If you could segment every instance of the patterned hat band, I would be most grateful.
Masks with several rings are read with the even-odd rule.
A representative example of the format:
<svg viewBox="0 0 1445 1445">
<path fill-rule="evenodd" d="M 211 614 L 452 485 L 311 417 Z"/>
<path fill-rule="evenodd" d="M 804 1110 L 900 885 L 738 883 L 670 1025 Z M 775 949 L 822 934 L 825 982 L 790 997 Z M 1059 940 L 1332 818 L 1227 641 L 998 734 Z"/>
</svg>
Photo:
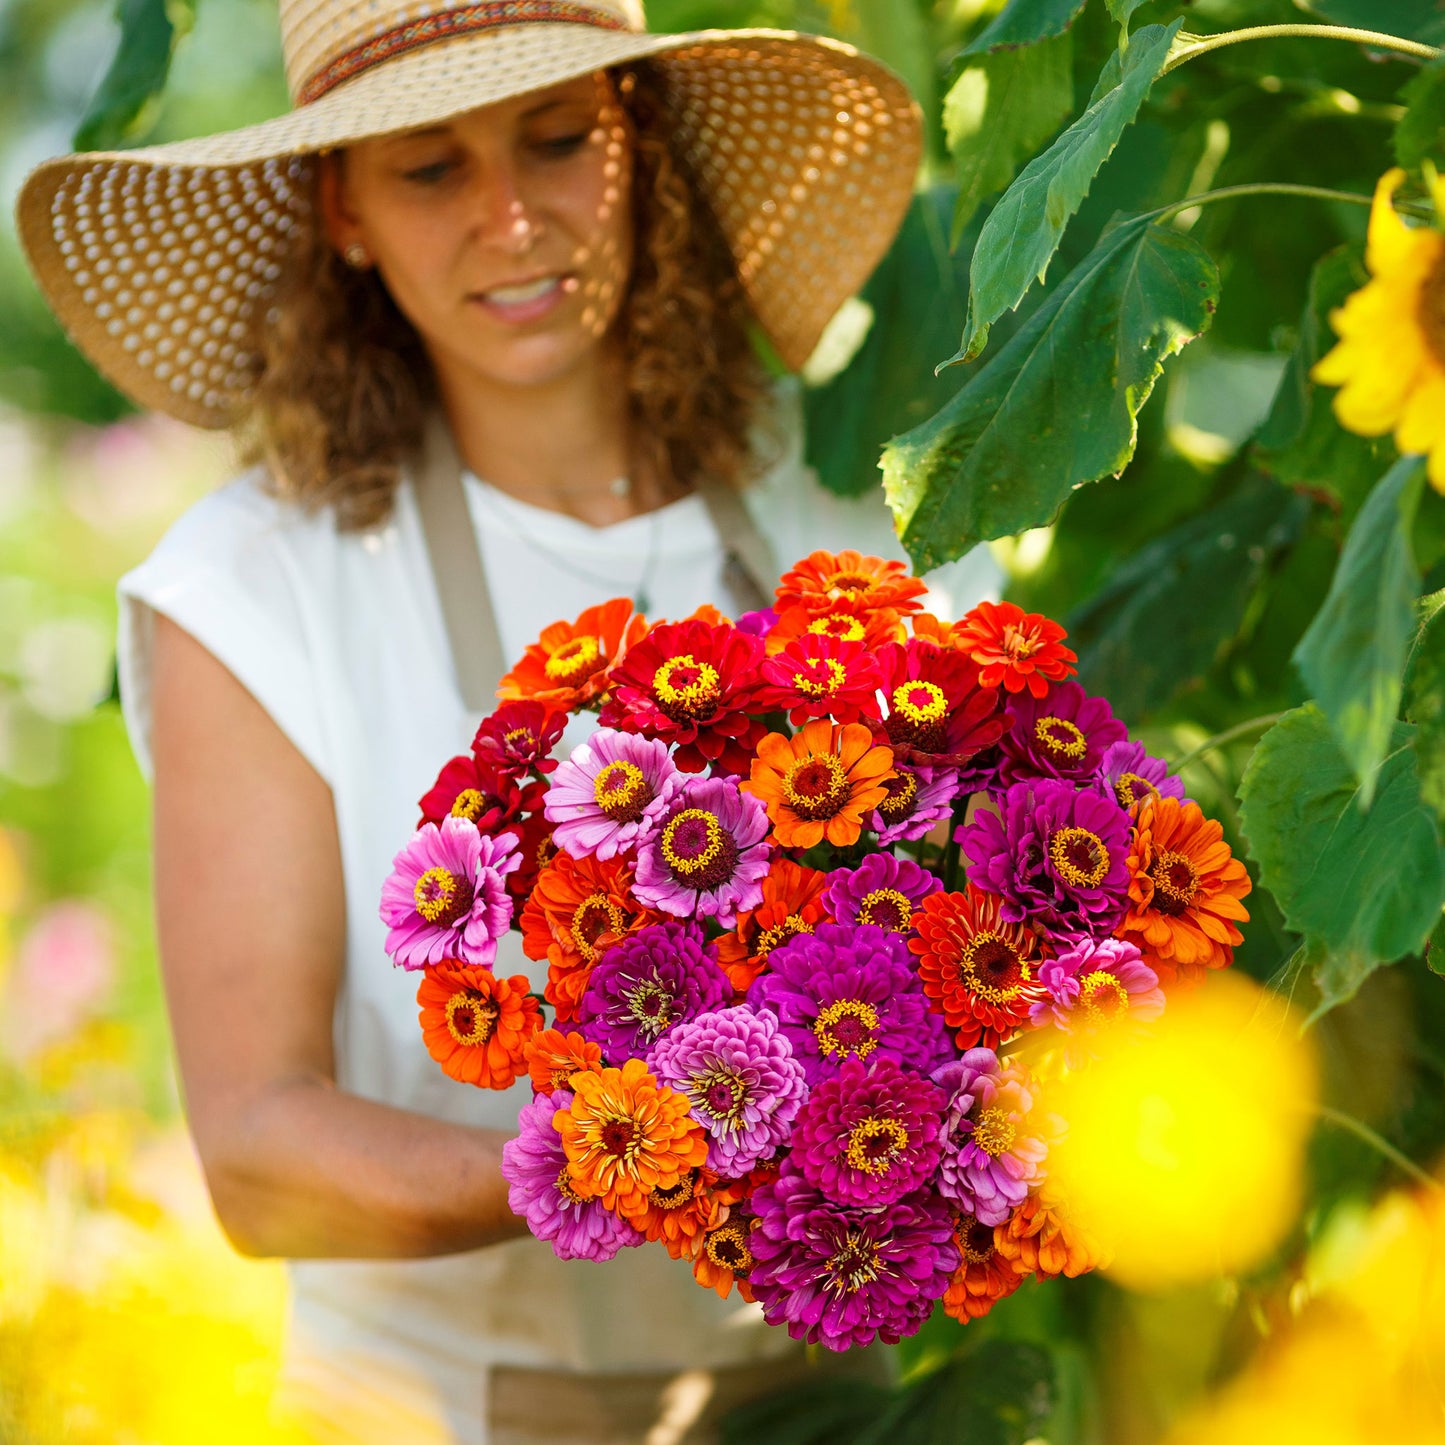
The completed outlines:
<svg viewBox="0 0 1445 1445">
<path fill-rule="evenodd" d="M 438 42 L 505 26 L 531 22 L 583 24 L 607 30 L 631 30 L 625 19 L 573 0 L 486 0 L 399 24 L 332 59 L 302 84 L 295 99 L 298 107 L 313 103 L 337 86 L 370 69 L 407 52 Z"/>
</svg>

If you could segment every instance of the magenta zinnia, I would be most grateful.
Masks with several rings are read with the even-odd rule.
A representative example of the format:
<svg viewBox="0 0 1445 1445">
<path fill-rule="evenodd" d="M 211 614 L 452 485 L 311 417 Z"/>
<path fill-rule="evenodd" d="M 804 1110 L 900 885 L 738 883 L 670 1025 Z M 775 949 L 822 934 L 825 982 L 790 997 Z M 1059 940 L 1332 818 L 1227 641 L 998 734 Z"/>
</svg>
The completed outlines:
<svg viewBox="0 0 1445 1445">
<path fill-rule="evenodd" d="M 959 776 L 951 770 L 905 765 L 895 757 L 893 776 L 883 782 L 888 794 L 868 818 L 868 826 L 877 833 L 879 846 L 888 847 L 900 842 L 919 840 L 926 836 L 936 824 L 951 817 L 953 803 L 959 791 Z"/>
<path fill-rule="evenodd" d="M 575 857 L 596 856 L 603 861 L 631 850 L 654 826 L 681 785 L 681 777 L 662 742 L 600 728 L 556 769 L 544 801 L 544 812 L 554 827 L 555 846 Z"/>
<path fill-rule="evenodd" d="M 1080 685 L 1072 681 L 1055 684 L 1040 698 L 1026 690 L 1009 700 L 1012 725 L 1000 741 L 999 777 L 1003 785 L 1040 778 L 1059 778 L 1082 783 L 1096 778 L 1108 747 L 1127 739 L 1127 730 L 1114 716 L 1106 700 L 1086 694 Z"/>
<path fill-rule="evenodd" d="M 1033 1006 L 1035 1021 L 1052 1021 L 1065 1031 L 1094 1035 L 1112 1030 L 1126 1021 L 1143 1024 L 1160 1016 L 1166 1004 L 1156 973 L 1143 962 L 1139 949 L 1131 942 L 1115 938 L 1099 940 L 1075 939 L 1055 957 L 1044 962 L 1038 969 L 1039 980 L 1048 990 L 1049 997 Z"/>
<path fill-rule="evenodd" d="M 1149 755 L 1141 743 L 1126 740 L 1111 745 L 1103 755 L 1097 787 L 1127 811 L 1150 797 L 1170 796 L 1181 799 L 1185 797 L 1183 781 L 1170 773 L 1164 760 Z"/>
<path fill-rule="evenodd" d="M 888 853 L 874 853 L 867 856 L 856 870 L 836 869 L 829 875 L 829 883 L 823 895 L 823 905 L 839 923 L 871 924 L 891 932 L 908 934 L 911 930 L 911 919 L 925 898 L 942 889 L 942 882 L 938 877 L 908 858 L 896 858 Z"/>
</svg>

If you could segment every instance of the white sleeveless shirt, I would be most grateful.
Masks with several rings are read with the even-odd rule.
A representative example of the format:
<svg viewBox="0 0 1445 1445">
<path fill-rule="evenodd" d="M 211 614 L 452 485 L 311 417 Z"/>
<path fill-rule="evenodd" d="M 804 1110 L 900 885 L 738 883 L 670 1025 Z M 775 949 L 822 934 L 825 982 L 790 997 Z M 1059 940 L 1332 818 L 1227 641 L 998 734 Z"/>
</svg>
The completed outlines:
<svg viewBox="0 0 1445 1445">
<path fill-rule="evenodd" d="M 329 512 L 309 514 L 268 494 L 258 469 L 241 475 L 185 512 L 145 562 L 121 579 L 119 660 L 125 717 L 142 770 L 150 776 L 150 668 L 153 613 L 162 612 L 203 644 L 242 682 L 332 789 L 344 869 L 347 929 L 345 972 L 335 1008 L 336 1082 L 354 1094 L 459 1123 L 512 1130 L 531 1087 L 490 1093 L 453 1081 L 428 1057 L 417 1022 L 416 977 L 389 965 L 377 909 L 382 882 L 417 821 L 417 802 L 447 758 L 466 750 L 477 722 L 459 698 L 411 488 L 403 483 L 390 521 L 370 531 L 339 533 Z M 485 1443 L 487 1367 L 501 1364 L 597 1372 L 731 1366 L 776 1355 L 791 1344 L 737 1298 L 721 1301 L 655 1245 L 626 1251 L 607 1265 L 556 1260 L 547 1244 L 526 1237 L 462 1255 L 420 1261 L 292 1261 L 292 1309 L 284 1367 L 286 1388 L 331 1419 L 332 1439 Z M 464 481 L 506 657 L 516 659 L 546 624 L 644 584 L 653 618 L 683 617 L 705 602 L 734 611 L 721 577 L 723 550 L 702 501 L 693 496 L 603 529 L 519 501 L 466 474 Z M 746 502 L 782 569 L 818 547 L 903 557 L 879 491 L 851 501 L 826 492 L 803 462 L 796 438 L 788 455 L 747 493 Z M 951 617 L 998 591 L 1001 575 L 985 548 L 929 576 L 932 610 Z M 525 972 L 540 991 L 547 966 L 526 960 L 513 933 L 498 951 L 498 973 Z M 574 719 L 567 743 L 581 741 L 596 719 Z"/>
</svg>

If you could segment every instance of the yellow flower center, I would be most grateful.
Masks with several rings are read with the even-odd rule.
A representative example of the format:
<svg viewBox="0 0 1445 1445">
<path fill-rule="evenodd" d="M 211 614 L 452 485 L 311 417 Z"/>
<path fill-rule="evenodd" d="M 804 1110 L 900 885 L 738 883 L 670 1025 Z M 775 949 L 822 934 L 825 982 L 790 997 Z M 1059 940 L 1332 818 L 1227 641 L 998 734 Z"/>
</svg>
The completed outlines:
<svg viewBox="0 0 1445 1445">
<path fill-rule="evenodd" d="M 831 1289 L 843 1294 L 853 1294 L 873 1281 L 880 1273 L 879 1244 L 856 1231 L 847 1231 L 839 1248 L 829 1259 L 824 1268 L 829 1277 L 828 1284 Z"/>
<path fill-rule="evenodd" d="M 1161 796 L 1156 786 L 1147 779 L 1138 774 L 1126 772 L 1120 775 L 1114 784 L 1115 795 L 1121 807 L 1127 809 L 1131 808 L 1144 798 L 1151 797 L 1156 799 Z"/>
<path fill-rule="evenodd" d="M 730 877 L 737 858 L 737 845 L 715 815 L 703 809 L 692 808 L 680 811 L 664 825 L 659 846 L 664 860 L 677 881 L 700 890 L 711 889 Z"/>
<path fill-rule="evenodd" d="M 849 780 L 838 758 L 830 754 L 813 754 L 791 764 L 782 780 L 781 789 L 785 802 L 801 819 L 820 820 L 836 816 L 852 795 Z"/>
<path fill-rule="evenodd" d="M 995 1253 L 994 1233 L 992 1227 L 980 1224 L 972 1214 L 960 1215 L 955 1231 L 955 1237 L 965 1261 L 972 1264 L 985 1264 L 992 1260 Z"/>
<path fill-rule="evenodd" d="M 868 574 L 856 571 L 839 571 L 831 576 L 827 585 L 827 591 L 849 595 L 867 592 L 874 586 L 874 579 Z"/>
<path fill-rule="evenodd" d="M 936 684 L 919 679 L 899 685 L 892 694 L 892 706 L 895 713 L 899 714 L 910 723 L 918 727 L 930 726 L 941 721 L 947 713 L 948 707 L 946 696 Z"/>
<path fill-rule="evenodd" d="M 966 943 L 959 960 L 960 975 L 970 990 L 979 997 L 995 1005 L 1005 1005 L 1018 997 L 1030 979 L 1029 967 L 1017 950 L 1003 935 L 991 930 L 980 930 Z"/>
<path fill-rule="evenodd" d="M 596 961 L 598 939 L 607 934 L 621 934 L 625 927 L 625 919 L 620 908 L 604 892 L 596 891 L 578 905 L 573 915 L 570 928 L 571 937 L 580 955 L 589 964 Z"/>
<path fill-rule="evenodd" d="M 894 932 L 905 933 L 909 931 L 913 912 L 913 903 L 907 896 L 896 890 L 888 888 L 879 888 L 865 895 L 860 904 L 858 918 L 859 924 L 870 924 Z"/>
<path fill-rule="evenodd" d="M 898 823 L 908 818 L 916 806 L 919 789 L 917 776 L 909 772 L 899 772 L 885 782 L 888 794 L 879 805 L 879 811 L 888 823 Z"/>
<path fill-rule="evenodd" d="M 454 874 L 444 867 L 436 866 L 425 871 L 418 879 L 414 887 L 414 899 L 417 913 L 430 924 L 444 927 L 449 926 L 469 912 L 474 898 L 474 889 L 469 881 Z"/>
<path fill-rule="evenodd" d="M 860 641 L 866 639 L 866 628 L 861 620 L 851 615 L 839 613 L 818 618 L 809 623 L 807 631 L 812 634 L 827 636 L 849 641 Z"/>
<path fill-rule="evenodd" d="M 1013 623 L 1005 624 L 1003 632 L 1003 649 L 1013 660 L 1023 660 L 1032 656 L 1042 644 L 1034 628 L 1024 629 Z"/>
<path fill-rule="evenodd" d="M 1423 284 L 1419 296 L 1417 316 L 1426 345 L 1439 365 L 1445 366 L 1445 243 L 1442 243 L 1435 263 Z"/>
<path fill-rule="evenodd" d="M 462 1046 L 473 1047 L 485 1044 L 494 1031 L 500 1009 L 494 1000 L 487 999 L 477 991 L 468 989 L 453 993 L 446 1004 L 446 1020 L 448 1031 L 456 1042 Z"/>
<path fill-rule="evenodd" d="M 994 1107 L 983 1110 L 975 1124 L 972 1139 L 986 1154 L 995 1158 L 1007 1151 L 1013 1144 L 1017 1132 L 1005 1109 Z"/>
<path fill-rule="evenodd" d="M 1200 886 L 1200 876 L 1189 858 L 1177 852 L 1164 850 L 1157 853 L 1148 871 L 1154 885 L 1154 907 L 1169 914 L 1180 914 L 1193 903 Z"/>
<path fill-rule="evenodd" d="M 878 1027 L 877 1011 L 869 1004 L 858 999 L 840 999 L 821 1010 L 812 1028 L 822 1051 L 829 1058 L 854 1056 L 865 1059 L 877 1046 L 876 1033 Z"/>
<path fill-rule="evenodd" d="M 814 699 L 831 697 L 836 694 L 846 680 L 846 669 L 836 658 L 812 659 L 804 665 L 806 670 L 795 672 L 793 676 L 794 687 L 799 695 Z"/>
<path fill-rule="evenodd" d="M 1090 831 L 1079 827 L 1067 827 L 1058 830 L 1051 836 L 1049 844 L 1050 857 L 1058 874 L 1070 885 L 1076 887 L 1093 887 L 1098 885 L 1108 873 L 1111 863 L 1109 854 L 1101 839 Z"/>
<path fill-rule="evenodd" d="M 487 800 L 484 794 L 475 788 L 467 788 L 459 792 L 450 810 L 452 816 L 464 818 L 475 823 L 486 809 Z"/>
<path fill-rule="evenodd" d="M 659 703 L 671 717 L 704 718 L 715 710 L 720 697 L 719 674 L 711 664 L 698 662 L 692 654 L 682 654 L 669 659 L 656 670 L 653 680 L 653 690 Z"/>
<path fill-rule="evenodd" d="M 635 1117 L 620 1113 L 611 1113 L 599 1117 L 594 1121 L 595 1137 L 603 1153 L 613 1160 L 630 1164 L 637 1156 L 646 1142 L 646 1132 Z"/>
<path fill-rule="evenodd" d="M 1087 742 L 1083 733 L 1073 722 L 1049 715 L 1038 718 L 1035 725 L 1035 736 L 1046 752 L 1052 756 L 1072 761 L 1083 757 L 1087 749 Z"/>
<path fill-rule="evenodd" d="M 676 1210 L 690 1203 L 693 1199 L 698 1170 L 694 1169 L 685 1174 L 676 1184 L 670 1187 L 655 1187 L 649 1191 L 648 1200 L 656 1207 L 665 1211 Z"/>
<path fill-rule="evenodd" d="M 741 1123 L 748 1094 L 747 1084 L 737 1074 L 719 1065 L 711 1070 L 701 1071 L 690 1076 L 689 1094 L 696 1106 L 725 1128 L 735 1128 Z"/>
<path fill-rule="evenodd" d="M 555 1184 L 556 1190 L 566 1202 L 576 1205 L 581 1205 L 589 1202 L 576 1192 L 571 1180 L 569 1167 L 565 1162 L 559 1171 Z"/>
<path fill-rule="evenodd" d="M 730 1270 L 736 1275 L 744 1276 L 753 1268 L 755 1261 L 747 1245 L 747 1234 L 740 1222 L 730 1222 L 706 1234 L 704 1249 L 710 1261 L 720 1268 Z"/>
<path fill-rule="evenodd" d="M 598 669 L 602 659 L 600 640 L 593 636 L 578 636 L 564 643 L 553 652 L 544 665 L 544 670 L 548 678 L 554 681 L 569 683 L 580 681 Z"/>
<path fill-rule="evenodd" d="M 1104 970 L 1096 970 L 1085 975 L 1080 981 L 1080 993 L 1078 1006 L 1091 1026 L 1097 1027 L 1113 1024 L 1127 1013 L 1129 1005 L 1128 992 L 1118 978 Z"/>
<path fill-rule="evenodd" d="M 632 762 L 619 759 L 608 763 L 597 774 L 594 784 L 594 799 L 609 820 L 620 823 L 634 822 L 641 817 L 646 806 L 652 799 L 653 793 L 641 769 Z"/>
<path fill-rule="evenodd" d="M 628 1018 L 638 1025 L 638 1032 L 649 1040 L 654 1040 L 673 1022 L 674 996 L 654 979 L 642 979 L 623 994 Z"/>
<path fill-rule="evenodd" d="M 901 1121 L 888 1117 L 871 1116 L 858 1123 L 849 1133 L 845 1156 L 851 1168 L 876 1177 L 884 1174 L 909 1143 L 908 1131 Z"/>
<path fill-rule="evenodd" d="M 760 961 L 766 961 L 772 951 L 802 934 L 812 934 L 814 930 L 812 925 L 796 914 L 791 914 L 782 922 L 764 931 L 760 936 L 754 951 L 754 956 Z"/>
</svg>

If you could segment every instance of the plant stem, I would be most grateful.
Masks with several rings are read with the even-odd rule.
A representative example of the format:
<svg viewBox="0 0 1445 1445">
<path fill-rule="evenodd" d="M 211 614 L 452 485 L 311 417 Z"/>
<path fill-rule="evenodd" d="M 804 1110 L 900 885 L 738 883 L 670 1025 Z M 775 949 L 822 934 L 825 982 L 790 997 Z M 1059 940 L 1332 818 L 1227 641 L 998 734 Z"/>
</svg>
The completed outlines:
<svg viewBox="0 0 1445 1445">
<path fill-rule="evenodd" d="M 1434 1191 L 1440 1190 L 1442 1186 L 1439 1182 L 1370 1127 L 1352 1115 L 1322 1104 L 1314 1106 L 1318 1117 L 1347 1131 L 1369 1145 L 1414 1181 Z"/>
<path fill-rule="evenodd" d="M 1287 182 L 1255 182 L 1241 184 L 1189 196 L 1149 213 L 1151 219 L 1162 220 L 1187 209 L 1220 201 L 1255 195 L 1282 195 L 1348 203 L 1368 207 L 1373 204 L 1373 196 L 1330 188 Z M 1432 220 L 1433 212 L 1426 207 L 1396 202 L 1396 210 L 1424 220 Z"/>
<path fill-rule="evenodd" d="M 1281 711 L 1247 720 L 1212 736 L 1188 753 L 1174 765 L 1173 771 L 1177 773 L 1206 753 L 1247 734 L 1268 728 L 1285 715 Z"/>
<path fill-rule="evenodd" d="M 1244 41 L 1279 38 L 1312 38 L 1341 40 L 1429 60 L 1442 53 L 1435 47 L 1382 32 L 1332 25 L 1277 24 L 1242 28 L 1206 36 L 1182 35 L 1176 40 L 1173 52 L 1168 58 L 1161 73 L 1165 74 L 1199 55 Z"/>
</svg>

